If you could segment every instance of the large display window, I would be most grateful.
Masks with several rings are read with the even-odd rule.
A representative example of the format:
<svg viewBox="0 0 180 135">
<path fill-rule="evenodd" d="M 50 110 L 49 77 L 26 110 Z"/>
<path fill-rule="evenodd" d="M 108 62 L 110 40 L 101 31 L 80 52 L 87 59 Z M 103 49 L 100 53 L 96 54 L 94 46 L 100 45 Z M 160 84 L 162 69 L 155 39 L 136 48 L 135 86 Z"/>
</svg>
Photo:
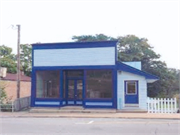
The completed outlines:
<svg viewBox="0 0 180 135">
<path fill-rule="evenodd" d="M 60 72 L 58 71 L 36 71 L 36 98 L 59 98 L 60 94 L 59 91 L 60 85 L 59 81 L 60 77 Z"/>
<path fill-rule="evenodd" d="M 113 94 L 113 87 L 112 74 L 112 70 L 87 70 L 86 73 L 86 98 L 93 99 L 101 99 L 112 98 Z"/>
</svg>

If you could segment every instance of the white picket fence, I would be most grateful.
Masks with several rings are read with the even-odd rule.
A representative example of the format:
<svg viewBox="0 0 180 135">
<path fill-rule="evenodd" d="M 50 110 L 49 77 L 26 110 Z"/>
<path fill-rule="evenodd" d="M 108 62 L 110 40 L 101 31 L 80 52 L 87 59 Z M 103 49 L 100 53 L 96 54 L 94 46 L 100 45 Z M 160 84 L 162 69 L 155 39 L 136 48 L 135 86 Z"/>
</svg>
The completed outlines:
<svg viewBox="0 0 180 135">
<path fill-rule="evenodd" d="M 149 98 L 148 96 L 147 101 L 148 114 L 149 113 L 177 113 L 177 103 L 176 98 L 170 98 L 172 99 L 168 98 Z"/>
</svg>

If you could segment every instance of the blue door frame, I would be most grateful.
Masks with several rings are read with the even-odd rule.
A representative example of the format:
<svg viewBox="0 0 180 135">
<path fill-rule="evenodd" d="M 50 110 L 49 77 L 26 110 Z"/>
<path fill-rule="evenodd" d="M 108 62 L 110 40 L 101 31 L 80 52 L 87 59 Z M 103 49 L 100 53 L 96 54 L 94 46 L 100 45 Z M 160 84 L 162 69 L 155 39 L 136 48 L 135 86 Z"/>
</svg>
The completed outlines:
<svg viewBox="0 0 180 135">
<path fill-rule="evenodd" d="M 138 81 L 128 80 L 130 81 L 126 81 L 124 82 L 125 90 L 125 104 L 138 104 L 139 102 L 139 94 L 138 85 Z M 134 82 L 135 84 L 135 90 L 136 88 L 135 93 L 132 94 L 127 92 L 127 88 L 128 90 L 127 85 L 128 82 Z"/>
<path fill-rule="evenodd" d="M 82 106 L 83 104 L 83 80 L 84 79 L 80 78 L 72 77 L 74 78 L 70 77 L 72 78 L 67 78 L 66 81 L 67 82 L 66 85 L 66 105 Z M 81 81 L 82 85 L 81 93 L 81 97 L 79 97 L 78 92 L 78 81 Z M 70 91 L 69 83 L 70 85 L 70 81 L 75 85 L 71 86 L 72 88 Z M 71 95 L 72 94 L 70 98 L 69 99 L 70 93 Z M 71 93 L 69 92 L 71 91 Z"/>
</svg>

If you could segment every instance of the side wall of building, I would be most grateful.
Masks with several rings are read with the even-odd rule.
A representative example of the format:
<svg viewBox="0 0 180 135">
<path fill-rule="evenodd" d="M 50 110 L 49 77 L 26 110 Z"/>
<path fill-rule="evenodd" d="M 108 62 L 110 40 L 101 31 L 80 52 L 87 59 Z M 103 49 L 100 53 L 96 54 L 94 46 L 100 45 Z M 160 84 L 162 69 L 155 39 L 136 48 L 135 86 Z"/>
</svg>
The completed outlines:
<svg viewBox="0 0 180 135">
<path fill-rule="evenodd" d="M 17 98 L 17 82 L 15 81 L 11 81 L 1 80 L 1 84 L 2 82 L 4 86 L 5 84 L 5 91 L 7 95 L 7 98 L 13 101 Z M 31 90 L 31 82 L 29 82 L 21 81 L 20 86 L 20 97 L 25 97 L 30 96 Z"/>
<path fill-rule="evenodd" d="M 138 81 L 139 98 L 139 108 L 141 109 L 145 109 L 146 111 L 147 107 L 146 103 L 147 99 L 147 82 L 145 78 L 145 77 L 140 76 L 136 75 L 126 72 L 121 71 L 117 71 L 118 76 L 117 77 L 117 107 L 118 109 L 122 109 L 125 105 L 125 98 L 124 100 L 125 94 L 125 90 L 124 81 L 130 80 L 134 80 Z"/>
</svg>

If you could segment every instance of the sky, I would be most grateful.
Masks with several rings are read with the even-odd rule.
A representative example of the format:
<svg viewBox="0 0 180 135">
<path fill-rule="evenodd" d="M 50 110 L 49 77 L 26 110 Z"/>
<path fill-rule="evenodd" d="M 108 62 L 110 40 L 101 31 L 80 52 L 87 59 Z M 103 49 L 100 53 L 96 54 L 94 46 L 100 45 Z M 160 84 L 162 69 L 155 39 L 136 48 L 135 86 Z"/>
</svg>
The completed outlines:
<svg viewBox="0 0 180 135">
<path fill-rule="evenodd" d="M 17 53 L 17 30 L 16 26 L 17 24 L 21 25 L 21 44 L 28 44 L 40 42 L 42 43 L 59 42 L 72 42 L 72 36 L 103 34 L 114 37 L 123 36 L 131 34 L 138 36 L 140 38 L 147 38 L 149 43 L 153 48 L 156 53 L 162 55 L 160 60 L 165 62 L 169 68 L 175 68 L 180 69 L 180 0 L 0 0 L 0 45 L 5 45 L 13 48 L 13 53 Z"/>
</svg>

